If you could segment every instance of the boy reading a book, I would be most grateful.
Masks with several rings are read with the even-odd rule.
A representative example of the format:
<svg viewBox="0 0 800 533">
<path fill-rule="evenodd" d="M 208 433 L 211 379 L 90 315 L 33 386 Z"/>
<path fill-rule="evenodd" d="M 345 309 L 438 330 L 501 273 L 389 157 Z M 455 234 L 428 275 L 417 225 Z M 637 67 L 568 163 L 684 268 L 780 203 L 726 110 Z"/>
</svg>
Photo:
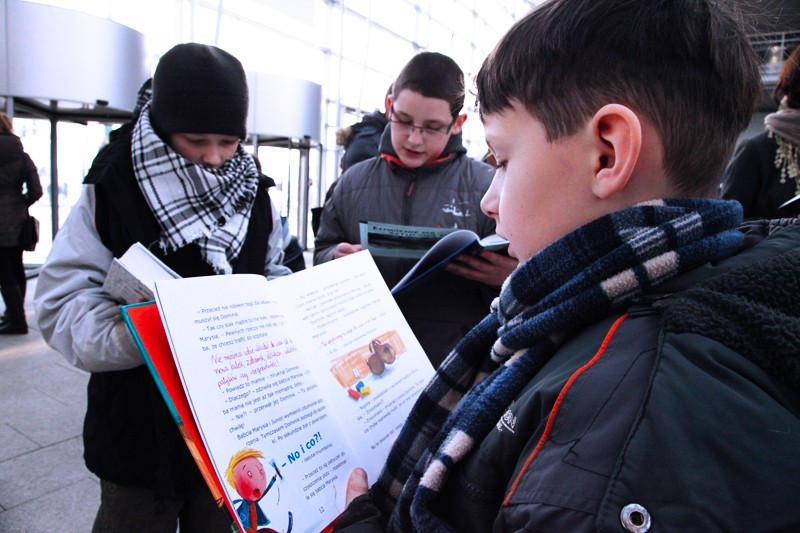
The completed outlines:
<svg viewBox="0 0 800 533">
<path fill-rule="evenodd" d="M 45 340 L 72 364 L 91 373 L 88 388 L 88 406 L 84 426 L 84 457 L 88 468 L 101 479 L 101 503 L 93 531 L 175 531 L 179 523 L 181 532 L 229 530 L 229 523 L 212 498 L 121 317 L 117 303 L 101 287 L 113 257 L 120 257 L 133 243 L 140 242 L 182 277 L 243 272 L 274 276 L 290 273 L 280 262 L 283 251 L 280 222 L 253 159 L 240 144 L 246 135 L 248 92 L 244 68 L 236 58 L 219 48 L 193 43 L 177 45 L 161 57 L 152 81 L 152 95 L 146 83 L 132 121 L 112 133 L 110 143 L 99 152 L 86 178 L 83 193 L 53 243 L 52 250 L 39 275 L 35 303 L 40 328 Z"/>
<path fill-rule="evenodd" d="M 443 531 L 786 531 L 799 527 L 800 447 L 800 306 L 797 293 L 800 276 L 800 227 L 797 220 L 766 221 L 739 229 L 742 213 L 739 203 L 715 199 L 719 176 L 739 133 L 747 124 L 760 89 L 757 59 L 738 20 L 714 0 L 550 0 L 515 24 L 485 61 L 476 79 L 479 108 L 498 170 L 482 204 L 521 263 L 504 285 L 491 313 L 455 348 L 414 406 L 377 482 L 367 495 L 363 470 L 354 470 L 347 489 L 353 501 L 339 523 L 340 530 Z"/>
<path fill-rule="evenodd" d="M 463 73 L 452 58 L 435 52 L 422 52 L 413 57 L 400 72 L 385 102 L 390 121 L 384 131 L 380 146 L 380 156 L 354 165 L 343 174 L 331 197 L 325 204 L 315 242 L 314 263 L 320 264 L 361 250 L 359 224 L 363 221 L 430 227 L 470 229 L 482 238 L 494 233 L 494 222 L 480 211 L 480 199 L 489 187 L 492 171 L 490 166 L 469 158 L 462 143 L 461 130 L 468 116 L 461 113 L 465 96 Z M 499 253 L 484 251 L 475 256 L 466 255 L 447 267 L 450 273 L 415 289 L 414 294 L 404 295 L 397 300 L 408 322 L 432 363 L 437 366 L 460 338 L 483 317 L 500 284 L 517 264 L 516 260 Z M 375 257 L 376 262 L 387 285 L 392 288 L 414 265 L 415 260 L 390 257 Z"/>
</svg>

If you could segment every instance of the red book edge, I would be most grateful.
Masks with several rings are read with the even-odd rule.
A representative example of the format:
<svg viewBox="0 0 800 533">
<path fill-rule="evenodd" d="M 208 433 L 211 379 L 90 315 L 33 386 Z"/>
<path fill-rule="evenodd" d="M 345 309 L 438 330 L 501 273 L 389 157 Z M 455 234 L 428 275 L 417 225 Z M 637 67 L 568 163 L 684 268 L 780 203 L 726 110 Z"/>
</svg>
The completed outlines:
<svg viewBox="0 0 800 533">
<path fill-rule="evenodd" d="M 122 314 L 172 415 L 187 446 L 212 494 L 218 506 L 224 510 L 232 525 L 231 531 L 238 533 L 242 531 L 238 524 L 237 515 L 231 503 L 225 495 L 224 489 L 217 475 L 196 423 L 183 387 L 157 306 L 154 301 L 120 307 Z"/>
<path fill-rule="evenodd" d="M 162 321 L 155 301 L 122 306 L 121 311 L 124 319 L 173 417 L 186 444 L 217 504 L 226 514 L 231 524 L 231 532 L 236 533 L 244 533 L 239 524 L 236 511 L 227 497 L 204 444 L 184 390 Z M 340 517 L 336 517 L 321 533 L 331 533 Z"/>
</svg>

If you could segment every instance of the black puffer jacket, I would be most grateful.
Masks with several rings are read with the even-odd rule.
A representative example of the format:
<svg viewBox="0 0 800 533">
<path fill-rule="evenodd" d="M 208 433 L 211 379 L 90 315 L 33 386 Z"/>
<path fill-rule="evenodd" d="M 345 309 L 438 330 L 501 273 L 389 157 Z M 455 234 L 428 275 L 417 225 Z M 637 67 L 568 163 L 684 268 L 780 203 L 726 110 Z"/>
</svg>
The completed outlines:
<svg viewBox="0 0 800 533">
<path fill-rule="evenodd" d="M 388 122 L 386 115 L 378 110 L 364 116 L 361 121 L 340 131 L 345 150 L 341 163 L 342 171 L 346 170 L 356 163 L 379 155 L 379 147 L 382 134 Z"/>
<path fill-rule="evenodd" d="M 12 134 L 0 134 L 0 247 L 16 247 L 20 246 L 19 238 L 23 222 L 28 216 L 27 208 L 39 199 L 43 193 L 36 167 L 29 156 L 24 151 L 23 146 L 19 138 Z M 23 194 L 23 185 L 27 190 Z"/>
<path fill-rule="evenodd" d="M 571 336 L 521 393 L 476 450 L 457 467 L 442 490 L 434 509 L 457 531 L 658 531 L 800 531 L 800 306 L 800 223 L 795 219 L 770 225 L 760 222 L 746 227 L 745 249 L 732 258 L 694 270 L 658 288 L 660 293 L 644 297 L 624 315 L 608 316 Z M 383 521 L 363 496 L 354 506 L 362 520 L 344 531 L 380 531 Z"/>
<path fill-rule="evenodd" d="M 778 207 L 797 194 L 795 180 L 789 179 L 781 183 L 780 171 L 775 165 L 775 158 L 778 145 L 774 138 L 769 137 L 766 131 L 742 142 L 737 148 L 731 161 L 722 176 L 721 198 L 738 201 L 743 205 L 745 219 L 790 217 L 800 215 L 800 201 L 783 208 Z"/>
</svg>

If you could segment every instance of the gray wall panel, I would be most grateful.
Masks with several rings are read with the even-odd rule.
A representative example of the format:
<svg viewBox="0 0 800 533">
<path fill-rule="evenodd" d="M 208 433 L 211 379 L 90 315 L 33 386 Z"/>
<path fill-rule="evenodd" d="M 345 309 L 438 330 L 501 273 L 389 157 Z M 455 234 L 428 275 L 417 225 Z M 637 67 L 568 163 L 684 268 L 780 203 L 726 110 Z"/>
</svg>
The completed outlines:
<svg viewBox="0 0 800 533">
<path fill-rule="evenodd" d="M 248 81 L 250 100 L 248 119 L 248 134 L 266 137 L 278 137 L 301 138 L 307 136 L 316 141 L 320 140 L 322 128 L 322 87 L 318 84 L 304 80 L 284 77 L 268 73 L 248 73 Z"/>
<path fill-rule="evenodd" d="M 15 0 L 3 0 L 5 15 L 5 37 L 0 43 L 5 64 L 0 63 L 2 80 L 0 88 L 5 95 L 19 97 L 93 104 L 98 100 L 107 101 L 109 107 L 131 111 L 134 107 L 137 90 L 150 74 L 146 62 L 144 35 L 110 20 L 60 8 Z"/>
</svg>

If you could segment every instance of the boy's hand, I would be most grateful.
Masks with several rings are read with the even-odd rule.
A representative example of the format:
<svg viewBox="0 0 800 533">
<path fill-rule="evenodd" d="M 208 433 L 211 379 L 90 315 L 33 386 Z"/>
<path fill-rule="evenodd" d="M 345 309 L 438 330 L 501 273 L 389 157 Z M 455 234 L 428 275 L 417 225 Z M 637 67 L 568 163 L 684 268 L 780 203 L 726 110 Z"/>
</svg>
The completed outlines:
<svg viewBox="0 0 800 533">
<path fill-rule="evenodd" d="M 346 490 L 346 506 L 349 506 L 352 500 L 359 496 L 367 493 L 369 488 L 367 474 L 363 468 L 357 467 L 351 473 L 348 480 Z"/>
<path fill-rule="evenodd" d="M 356 245 L 344 242 L 337 244 L 335 250 L 334 259 L 338 259 L 345 256 L 358 252 L 362 250 L 362 245 Z"/>
<path fill-rule="evenodd" d="M 518 265 L 518 261 L 512 257 L 483 249 L 478 255 L 467 254 L 461 254 L 444 267 L 447 271 L 471 280 L 476 281 L 498 288 Z"/>
</svg>

